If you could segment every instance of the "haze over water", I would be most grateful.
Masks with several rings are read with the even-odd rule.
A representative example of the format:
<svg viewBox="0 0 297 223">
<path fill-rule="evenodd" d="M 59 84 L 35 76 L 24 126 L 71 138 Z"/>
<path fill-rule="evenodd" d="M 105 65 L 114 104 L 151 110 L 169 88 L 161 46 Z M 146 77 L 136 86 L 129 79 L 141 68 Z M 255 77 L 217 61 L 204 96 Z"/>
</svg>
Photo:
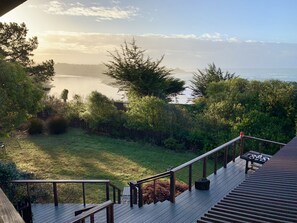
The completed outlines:
<svg viewBox="0 0 297 223">
<path fill-rule="evenodd" d="M 57 73 L 54 78 L 52 85 L 55 86 L 51 89 L 50 94 L 60 98 L 61 92 L 65 89 L 69 89 L 69 100 L 74 96 L 72 95 L 78 94 L 85 98 L 93 91 L 97 91 L 105 95 L 109 98 L 115 100 L 126 100 L 123 96 L 123 92 L 118 92 L 118 88 L 108 85 L 102 81 L 99 74 L 98 77 L 94 76 L 88 76 L 66 75 Z M 234 73 L 240 77 L 250 80 L 259 80 L 261 81 L 271 79 L 277 79 L 283 81 L 293 81 L 297 82 L 297 69 L 295 68 L 263 69 L 249 68 L 232 68 L 230 69 L 221 69 L 224 71 L 228 70 L 229 72 Z M 185 72 L 181 73 L 174 73 L 173 76 L 181 79 L 186 82 L 186 86 L 190 86 L 190 82 L 193 77 L 193 72 Z M 174 102 L 181 103 L 187 103 L 191 97 L 191 90 L 187 88 L 183 95 L 179 96 Z"/>
</svg>

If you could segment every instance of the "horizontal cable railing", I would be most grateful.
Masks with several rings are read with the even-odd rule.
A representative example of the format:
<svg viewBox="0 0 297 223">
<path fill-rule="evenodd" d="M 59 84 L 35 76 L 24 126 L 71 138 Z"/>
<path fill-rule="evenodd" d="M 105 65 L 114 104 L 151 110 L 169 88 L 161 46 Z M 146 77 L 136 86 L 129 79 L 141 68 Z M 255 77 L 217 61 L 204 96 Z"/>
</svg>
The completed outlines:
<svg viewBox="0 0 297 223">
<path fill-rule="evenodd" d="M 95 214 L 105 209 L 106 209 L 106 222 L 109 223 L 113 223 L 114 221 L 114 217 L 113 202 L 109 200 L 101 204 L 95 206 L 83 212 L 69 220 L 64 223 L 75 223 L 86 222 L 84 221 L 88 219 L 86 218 L 90 218 L 90 223 L 94 223 L 95 221 Z"/>
<path fill-rule="evenodd" d="M 86 184 L 94 184 L 105 185 L 105 201 L 110 200 L 110 193 L 112 192 L 112 196 L 114 204 L 115 203 L 121 203 L 121 190 L 117 187 L 115 185 L 111 184 L 109 180 L 14 180 L 10 182 L 16 184 L 25 184 L 26 186 L 27 196 L 29 200 L 30 204 L 31 202 L 30 186 L 34 184 L 52 184 L 53 197 L 55 206 L 58 206 L 59 201 L 58 193 L 58 189 L 57 185 L 60 184 L 81 184 L 82 186 L 82 197 L 84 206 L 86 206 Z M 112 191 L 110 191 L 111 187 Z"/>
<path fill-rule="evenodd" d="M 202 178 L 206 179 L 207 175 L 207 161 L 209 157 L 213 157 L 214 168 L 212 173 L 217 174 L 219 153 L 223 153 L 223 162 L 222 166 L 227 169 L 228 160 L 231 156 L 231 161 L 235 162 L 235 158 L 239 155 L 242 155 L 244 151 L 244 138 L 260 141 L 261 142 L 274 144 L 280 146 L 280 148 L 286 144 L 263 139 L 250 136 L 246 136 L 241 132 L 240 136 L 237 137 L 220 146 L 197 157 L 168 171 L 149 177 L 140 180 L 136 182 L 133 181 L 129 182 L 130 188 L 130 206 L 133 207 L 133 204 L 138 204 L 139 208 L 143 206 L 143 184 L 149 182 L 153 182 L 154 201 L 156 204 L 156 181 L 162 178 L 169 177 L 169 184 L 170 196 L 169 200 L 173 203 L 175 203 L 176 191 L 176 174 L 183 169 L 188 168 L 188 189 L 190 192 L 192 188 L 193 178 L 193 165 L 201 161 L 202 163 Z M 232 154 L 229 153 L 231 149 Z M 239 151 L 237 150 L 239 146 Z"/>
</svg>

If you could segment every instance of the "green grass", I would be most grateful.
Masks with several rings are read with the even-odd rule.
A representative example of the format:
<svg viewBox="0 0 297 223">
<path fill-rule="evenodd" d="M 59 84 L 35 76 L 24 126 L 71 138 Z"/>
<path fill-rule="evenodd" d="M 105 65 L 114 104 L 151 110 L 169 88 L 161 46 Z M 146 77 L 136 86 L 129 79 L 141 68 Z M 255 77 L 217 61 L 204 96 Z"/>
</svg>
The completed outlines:
<svg viewBox="0 0 297 223">
<path fill-rule="evenodd" d="M 70 129 L 68 133 L 60 135 L 49 135 L 29 136 L 23 137 L 16 142 L 12 139 L 6 141 L 6 153 L 1 153 L 0 159 L 15 162 L 19 169 L 34 173 L 37 178 L 44 179 L 109 179 L 114 184 L 120 188 L 127 185 L 130 180 L 138 180 L 159 173 L 166 171 L 168 168 L 177 166 L 197 156 L 197 154 L 186 152 L 177 152 L 143 143 L 132 142 L 100 136 L 88 134 L 79 129 Z M 178 174 L 178 179 L 187 180 L 187 169 Z M 197 171 L 202 167 L 199 164 Z"/>
</svg>

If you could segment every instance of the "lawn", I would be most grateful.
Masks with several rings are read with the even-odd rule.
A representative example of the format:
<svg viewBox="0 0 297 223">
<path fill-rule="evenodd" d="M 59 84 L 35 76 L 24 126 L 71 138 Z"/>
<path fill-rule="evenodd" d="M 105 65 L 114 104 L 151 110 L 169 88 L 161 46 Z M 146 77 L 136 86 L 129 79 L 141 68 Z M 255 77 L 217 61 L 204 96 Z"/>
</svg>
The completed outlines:
<svg viewBox="0 0 297 223">
<path fill-rule="evenodd" d="M 6 153 L 1 153 L 0 159 L 15 162 L 19 169 L 34 173 L 37 178 L 42 179 L 109 179 L 114 184 L 122 189 L 131 180 L 138 180 L 167 170 L 168 168 L 177 166 L 197 156 L 198 155 L 190 152 L 177 152 L 143 143 L 131 142 L 87 133 L 79 129 L 70 129 L 67 134 L 59 135 L 49 135 L 27 136 L 22 137 L 17 141 L 12 139 L 6 140 Z M 180 173 L 178 177 L 181 181 L 186 179 L 186 170 Z"/>
</svg>

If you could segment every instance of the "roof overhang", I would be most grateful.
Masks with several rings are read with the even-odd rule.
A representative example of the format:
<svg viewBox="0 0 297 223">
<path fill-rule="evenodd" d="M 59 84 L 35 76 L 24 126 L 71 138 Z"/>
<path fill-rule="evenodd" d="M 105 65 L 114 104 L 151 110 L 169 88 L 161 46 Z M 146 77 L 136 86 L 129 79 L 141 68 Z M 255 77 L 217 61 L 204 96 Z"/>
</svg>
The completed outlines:
<svg viewBox="0 0 297 223">
<path fill-rule="evenodd" d="M 3 15 L 16 7 L 26 1 L 27 0 L 1 0 L 0 3 L 0 16 L 4 16 Z"/>
</svg>

